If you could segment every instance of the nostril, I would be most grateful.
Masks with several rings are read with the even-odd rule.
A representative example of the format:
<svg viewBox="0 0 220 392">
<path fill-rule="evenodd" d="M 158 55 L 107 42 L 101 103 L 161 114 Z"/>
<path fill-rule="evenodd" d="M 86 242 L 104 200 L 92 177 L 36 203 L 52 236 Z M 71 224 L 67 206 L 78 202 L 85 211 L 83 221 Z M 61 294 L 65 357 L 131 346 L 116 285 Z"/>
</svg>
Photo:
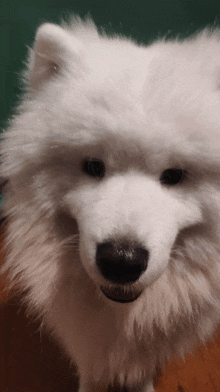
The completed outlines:
<svg viewBox="0 0 220 392">
<path fill-rule="evenodd" d="M 109 241 L 97 245 L 96 263 L 99 269 L 104 278 L 112 282 L 117 283 L 123 284 L 135 282 L 146 269 L 148 262 L 148 256 L 149 254 L 147 250 L 135 242 L 115 241 Z"/>
</svg>

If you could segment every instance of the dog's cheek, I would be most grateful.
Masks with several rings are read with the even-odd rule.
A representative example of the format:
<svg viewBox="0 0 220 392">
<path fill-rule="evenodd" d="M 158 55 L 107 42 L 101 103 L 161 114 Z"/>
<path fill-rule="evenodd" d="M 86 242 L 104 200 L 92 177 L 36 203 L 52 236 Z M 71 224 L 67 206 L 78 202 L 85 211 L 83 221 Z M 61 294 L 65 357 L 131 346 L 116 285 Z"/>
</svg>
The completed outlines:
<svg viewBox="0 0 220 392">
<path fill-rule="evenodd" d="M 190 200 L 186 201 L 170 199 L 170 202 L 166 204 L 165 208 L 161 208 L 160 213 L 160 219 L 152 221 L 151 230 L 145 233 L 141 232 L 141 237 L 146 239 L 146 246 L 149 251 L 149 260 L 148 267 L 144 275 L 145 283 L 149 284 L 159 278 L 165 271 L 169 264 L 172 249 L 178 236 L 182 231 L 184 229 L 198 225 L 203 222 L 203 217 L 201 208 L 195 200 Z"/>
<path fill-rule="evenodd" d="M 88 274 L 93 280 L 97 281 L 98 277 L 98 275 L 96 265 L 96 243 L 92 237 L 92 234 L 91 236 L 87 233 L 82 232 L 80 233 L 79 250 L 81 263 Z"/>
<path fill-rule="evenodd" d="M 202 207 L 199 202 L 195 201 L 197 200 L 190 199 L 185 202 L 181 203 L 181 204 L 178 210 L 177 221 L 179 230 L 185 229 L 185 228 L 199 224 L 203 222 L 203 216 Z"/>
</svg>

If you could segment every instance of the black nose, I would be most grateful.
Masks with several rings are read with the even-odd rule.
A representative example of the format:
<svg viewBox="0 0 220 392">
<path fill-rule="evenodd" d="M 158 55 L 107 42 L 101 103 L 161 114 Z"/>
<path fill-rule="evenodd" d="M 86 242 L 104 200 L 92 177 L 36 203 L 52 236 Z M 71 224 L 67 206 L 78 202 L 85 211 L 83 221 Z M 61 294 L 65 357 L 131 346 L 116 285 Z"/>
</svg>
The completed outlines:
<svg viewBox="0 0 220 392">
<path fill-rule="evenodd" d="M 100 271 L 104 278 L 114 283 L 124 284 L 129 283 L 135 282 L 146 269 L 148 262 L 148 251 L 135 242 L 110 241 L 98 244 L 97 248 L 96 259 L 97 265 Z"/>
</svg>

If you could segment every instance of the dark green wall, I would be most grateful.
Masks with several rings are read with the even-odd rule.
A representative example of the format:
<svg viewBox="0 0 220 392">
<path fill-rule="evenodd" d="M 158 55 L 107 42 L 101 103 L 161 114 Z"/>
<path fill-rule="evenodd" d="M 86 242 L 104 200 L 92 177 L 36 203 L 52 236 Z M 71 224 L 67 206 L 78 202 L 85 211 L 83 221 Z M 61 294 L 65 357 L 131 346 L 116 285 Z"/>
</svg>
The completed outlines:
<svg viewBox="0 0 220 392">
<path fill-rule="evenodd" d="M 82 16 L 90 13 L 97 24 L 107 26 L 111 23 L 113 29 L 120 32 L 130 35 L 139 40 L 146 42 L 156 36 L 164 34 L 168 32 L 177 32 L 192 31 L 211 23 L 217 23 L 220 18 L 220 0 L 101 0 L 0 0 L 0 79 L 0 129 L 4 126 L 6 118 L 10 115 L 19 94 L 18 74 L 22 67 L 22 62 L 25 58 L 26 48 L 33 40 L 36 27 L 41 23 L 45 21 L 59 22 L 60 17 L 68 16 L 69 13 L 74 12 Z"/>
</svg>

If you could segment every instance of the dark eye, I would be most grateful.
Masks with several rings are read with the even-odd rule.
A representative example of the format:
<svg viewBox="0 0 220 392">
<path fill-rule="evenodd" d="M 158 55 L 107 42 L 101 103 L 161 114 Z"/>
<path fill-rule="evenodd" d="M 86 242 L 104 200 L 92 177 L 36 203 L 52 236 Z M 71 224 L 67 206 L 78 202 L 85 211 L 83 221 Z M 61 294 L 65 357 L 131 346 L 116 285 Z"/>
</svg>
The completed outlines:
<svg viewBox="0 0 220 392">
<path fill-rule="evenodd" d="M 160 178 L 160 182 L 163 184 L 170 185 L 175 185 L 181 182 L 185 179 L 186 175 L 186 171 L 185 171 L 181 169 L 166 169 L 162 174 Z"/>
<path fill-rule="evenodd" d="M 96 159 L 90 159 L 83 162 L 83 169 L 84 173 L 88 174 L 89 176 L 99 178 L 103 178 L 105 174 L 105 166 L 103 161 Z"/>
</svg>

